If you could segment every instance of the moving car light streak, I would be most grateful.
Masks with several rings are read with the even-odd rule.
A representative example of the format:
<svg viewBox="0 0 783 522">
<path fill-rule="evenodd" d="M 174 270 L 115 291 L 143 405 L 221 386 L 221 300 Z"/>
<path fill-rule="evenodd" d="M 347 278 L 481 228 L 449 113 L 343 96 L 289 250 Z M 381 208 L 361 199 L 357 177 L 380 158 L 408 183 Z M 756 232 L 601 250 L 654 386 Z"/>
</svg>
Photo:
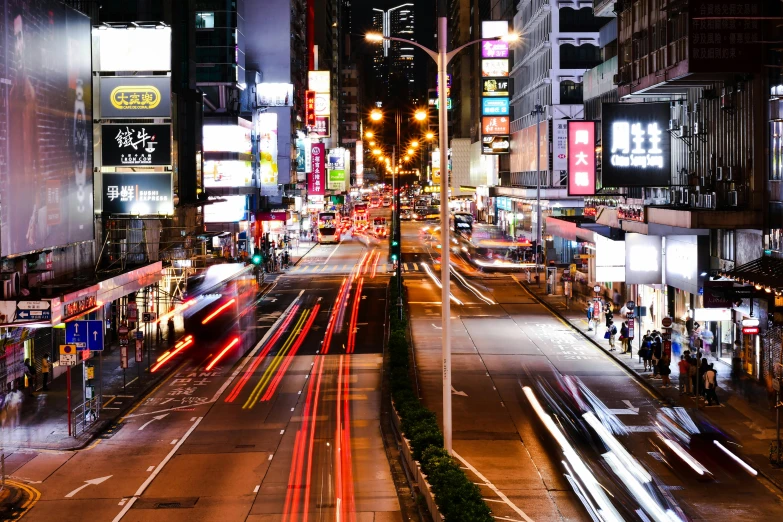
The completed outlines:
<svg viewBox="0 0 783 522">
<path fill-rule="evenodd" d="M 329 350 L 333 331 L 337 322 L 337 318 L 342 307 L 341 305 L 348 282 L 347 278 L 344 278 L 341 286 L 338 292 L 326 330 L 321 350 L 321 354 L 327 354 Z"/>
<path fill-rule="evenodd" d="M 335 454 L 336 464 L 336 479 L 337 483 L 335 488 L 337 512 L 335 520 L 351 522 L 355 520 L 353 482 L 350 427 L 350 358 L 340 355 L 338 378 L 337 409 L 337 423 L 335 437 L 337 446 Z"/>
<path fill-rule="evenodd" d="M 184 302 L 177 306 L 172 310 L 165 314 L 159 317 L 154 323 L 155 324 L 161 323 L 163 321 L 167 320 L 178 313 L 183 311 L 193 305 L 197 302 L 197 298 L 193 298 Z"/>
<path fill-rule="evenodd" d="M 676 455 L 701 476 L 708 474 L 712 475 L 706 467 L 705 467 L 688 453 L 680 444 L 659 434 L 663 441 Z"/>
<path fill-rule="evenodd" d="M 440 281 L 434 274 L 430 268 L 426 263 L 421 263 L 425 270 L 428 275 L 438 287 L 442 289 L 442 285 Z M 459 305 L 464 305 L 464 303 L 460 300 L 450 293 L 450 297 L 452 301 Z"/>
<path fill-rule="evenodd" d="M 380 251 L 377 251 L 377 254 L 374 261 L 372 269 L 371 277 L 373 280 L 376 276 L 377 269 L 380 256 Z"/>
<path fill-rule="evenodd" d="M 729 450 L 718 441 L 713 439 L 713 443 L 727 455 L 740 465 L 753 476 L 757 476 L 758 472 Z"/>
<path fill-rule="evenodd" d="M 623 519 L 616 510 L 609 500 L 603 487 L 575 451 L 562 432 L 551 418 L 543 409 L 532 389 L 527 386 L 523 386 L 523 391 L 538 417 L 553 437 L 556 442 L 560 445 L 564 455 L 585 489 L 590 495 L 593 502 L 585 504 L 586 508 L 602 522 L 621 522 Z M 592 506 L 594 501 L 597 506 Z"/>
<path fill-rule="evenodd" d="M 637 460 L 632 457 L 622 445 L 601 423 L 592 412 L 588 412 L 582 415 L 585 420 L 595 431 L 607 447 L 613 453 L 613 457 L 619 461 L 623 467 L 629 470 L 640 483 L 648 483 L 652 481 L 652 477 L 641 465 Z"/>
<path fill-rule="evenodd" d="M 225 355 L 231 348 L 240 342 L 240 337 L 235 337 L 229 344 L 225 346 L 223 350 L 205 367 L 207 371 L 211 370 Z"/>
<path fill-rule="evenodd" d="M 357 284 L 351 315 L 349 326 L 349 330 L 348 343 L 346 353 L 354 353 L 355 347 L 355 343 L 359 305 L 360 305 L 362 288 L 363 288 L 364 278 L 362 277 Z"/>
<path fill-rule="evenodd" d="M 234 303 L 236 302 L 236 298 L 232 298 L 232 299 L 222 305 L 216 310 L 211 314 L 206 317 L 200 324 L 205 325 L 213 319 L 219 315 L 226 309 Z"/>
<path fill-rule="evenodd" d="M 285 357 L 285 361 L 278 371 L 276 376 L 267 389 L 261 401 L 266 401 L 270 400 L 286 372 L 292 363 L 297 352 L 303 343 L 317 315 L 321 305 L 317 303 L 311 312 L 308 320 L 290 351 Z"/>
<path fill-rule="evenodd" d="M 251 409 L 261 396 L 266 387 L 271 381 L 273 375 L 282 362 L 283 358 L 295 341 L 297 337 L 303 328 L 311 311 L 309 310 L 304 310 L 286 341 L 274 357 L 269 365 L 264 372 L 261 378 L 243 406 L 243 409 Z"/>
<path fill-rule="evenodd" d="M 625 464 L 614 452 L 609 452 L 603 455 L 609 466 L 628 489 L 637 501 L 653 520 L 657 522 L 681 522 L 680 518 L 671 510 L 667 510 L 662 507 L 654 500 L 650 494 L 639 481 L 628 469 Z"/>
<path fill-rule="evenodd" d="M 231 392 L 224 401 L 231 404 L 238 396 L 245 385 L 280 337 L 285 331 L 300 307 L 297 303 L 290 311 L 287 317 L 274 334 L 266 343 L 264 347 L 258 354 L 249 368 L 244 373 Z"/>
<path fill-rule="evenodd" d="M 160 367 L 171 359 L 175 355 L 192 344 L 194 343 L 192 335 L 188 335 L 184 340 L 178 342 L 175 346 L 173 351 L 168 351 L 160 356 L 157 360 L 155 365 L 150 369 L 150 372 L 153 373 L 157 371 Z"/>
<path fill-rule="evenodd" d="M 451 271 L 458 280 L 475 295 L 484 302 L 489 305 L 493 305 L 498 304 L 490 298 L 481 293 L 478 289 L 469 283 L 467 281 L 462 275 L 458 273 L 452 265 L 451 267 Z"/>
</svg>

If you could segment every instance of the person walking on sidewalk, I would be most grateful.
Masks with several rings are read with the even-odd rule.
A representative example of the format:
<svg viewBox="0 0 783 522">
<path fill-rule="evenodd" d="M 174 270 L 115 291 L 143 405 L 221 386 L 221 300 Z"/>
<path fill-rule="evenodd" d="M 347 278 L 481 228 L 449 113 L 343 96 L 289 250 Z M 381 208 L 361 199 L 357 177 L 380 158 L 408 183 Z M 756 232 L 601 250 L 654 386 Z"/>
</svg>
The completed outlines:
<svg viewBox="0 0 783 522">
<path fill-rule="evenodd" d="M 589 302 L 586 309 L 587 320 L 588 324 L 588 330 L 586 331 L 593 331 L 593 308 Z"/>
<path fill-rule="evenodd" d="M 662 344 L 661 337 L 654 331 L 654 336 L 652 344 L 652 360 L 653 378 L 658 377 L 659 373 L 659 363 L 662 358 Z"/>
<path fill-rule="evenodd" d="M 613 323 L 609 322 L 606 332 L 604 336 L 608 341 L 610 347 L 610 351 L 615 351 L 615 337 L 617 333 L 617 328 Z"/>
<path fill-rule="evenodd" d="M 638 353 L 639 363 L 645 361 L 645 365 L 644 369 L 647 370 L 647 366 L 644 355 L 648 352 L 651 348 L 652 339 L 650 330 L 647 330 L 646 334 L 642 337 L 640 349 Z"/>
<path fill-rule="evenodd" d="M 690 362 L 689 361 L 684 354 L 680 356 L 680 360 L 678 363 L 679 375 L 678 388 L 681 395 L 686 394 L 691 394 Z"/>
<path fill-rule="evenodd" d="M 29 358 L 24 359 L 24 372 L 27 379 L 27 383 L 29 395 L 33 395 L 36 389 L 37 382 L 36 381 L 36 369 L 31 363 Z"/>
<path fill-rule="evenodd" d="M 716 393 L 717 383 L 717 373 L 712 364 L 709 364 L 704 374 L 704 379 L 705 395 L 708 406 L 712 406 L 713 399 L 717 405 L 720 406 L 720 402 Z"/>
<path fill-rule="evenodd" d="M 661 376 L 662 382 L 662 388 L 671 388 L 670 382 L 671 366 L 671 359 L 665 356 L 660 359 L 658 366 L 660 366 L 658 370 Z"/>
<path fill-rule="evenodd" d="M 620 338 L 622 346 L 622 354 L 627 354 L 630 347 L 629 330 L 628 326 L 627 321 L 623 321 L 620 332 Z"/>
<path fill-rule="evenodd" d="M 51 365 L 50 358 L 49 354 L 45 354 L 41 362 L 41 371 L 43 378 L 43 391 L 49 391 L 48 385 L 51 369 Z"/>
</svg>

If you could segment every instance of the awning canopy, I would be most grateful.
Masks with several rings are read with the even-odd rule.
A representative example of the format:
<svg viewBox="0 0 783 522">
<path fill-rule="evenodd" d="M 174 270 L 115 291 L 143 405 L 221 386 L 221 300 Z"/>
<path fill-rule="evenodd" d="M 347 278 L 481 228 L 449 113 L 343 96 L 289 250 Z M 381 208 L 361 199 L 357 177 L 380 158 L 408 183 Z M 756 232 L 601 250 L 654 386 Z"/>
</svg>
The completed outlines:
<svg viewBox="0 0 783 522">
<path fill-rule="evenodd" d="M 718 271 L 721 276 L 748 284 L 759 285 L 773 289 L 783 288 L 783 259 L 764 256 L 755 260 L 735 268 L 729 271 Z"/>
</svg>

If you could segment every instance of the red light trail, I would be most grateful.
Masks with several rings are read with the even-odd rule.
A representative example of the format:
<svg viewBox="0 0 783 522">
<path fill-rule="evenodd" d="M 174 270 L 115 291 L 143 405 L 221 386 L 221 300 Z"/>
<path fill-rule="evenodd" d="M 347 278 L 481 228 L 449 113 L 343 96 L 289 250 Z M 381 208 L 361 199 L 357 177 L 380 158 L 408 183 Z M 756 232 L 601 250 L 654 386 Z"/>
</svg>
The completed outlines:
<svg viewBox="0 0 783 522">
<path fill-rule="evenodd" d="M 216 356 L 210 364 L 205 367 L 207 371 L 211 370 L 219 360 L 221 360 L 228 351 L 231 348 L 235 345 L 240 342 L 240 338 L 236 337 Z"/>
<path fill-rule="evenodd" d="M 364 278 L 362 277 L 358 282 L 356 287 L 355 296 L 350 319 L 348 337 L 347 353 L 353 353 L 355 349 L 356 325 L 358 317 L 358 311 L 361 299 L 361 293 L 363 286 Z"/>
<path fill-rule="evenodd" d="M 164 353 L 158 358 L 156 363 L 150 370 L 151 374 L 155 372 L 164 364 L 174 357 L 178 353 L 189 346 L 194 343 L 192 335 L 188 335 L 186 338 L 176 344 L 173 351 Z"/>
<path fill-rule="evenodd" d="M 217 316 L 234 303 L 237 301 L 233 298 L 221 306 L 215 311 L 204 319 L 201 324 L 205 325 Z"/>
</svg>

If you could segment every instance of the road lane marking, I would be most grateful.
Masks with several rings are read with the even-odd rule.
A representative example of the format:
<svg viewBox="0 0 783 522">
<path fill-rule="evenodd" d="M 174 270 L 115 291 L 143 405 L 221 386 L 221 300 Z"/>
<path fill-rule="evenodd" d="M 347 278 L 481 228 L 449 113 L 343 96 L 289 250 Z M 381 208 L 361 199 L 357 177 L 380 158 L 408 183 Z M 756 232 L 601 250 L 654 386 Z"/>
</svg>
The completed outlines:
<svg viewBox="0 0 783 522">
<path fill-rule="evenodd" d="M 118 505 L 120 506 L 124 506 L 128 499 L 126 498 L 122 498 Z"/>
<path fill-rule="evenodd" d="M 163 468 L 170 460 L 193 432 L 202 420 L 204 417 L 199 417 L 191 426 L 175 446 L 158 465 L 152 473 L 139 488 L 127 504 L 123 508 L 119 514 L 114 518 L 112 522 L 119 522 L 127 513 L 135 502 L 144 492 L 151 483 L 158 475 Z"/>
<path fill-rule="evenodd" d="M 184 360 L 181 365 L 177 368 L 140 400 L 130 409 L 128 413 L 119 420 L 119 424 L 123 422 L 128 418 L 132 417 L 133 412 L 139 407 L 146 402 L 146 399 L 150 397 L 155 393 L 165 384 L 175 376 L 182 368 L 188 364 L 188 360 Z"/>
<path fill-rule="evenodd" d="M 73 490 L 64 496 L 66 498 L 71 498 L 77 494 L 77 493 L 91 485 L 98 485 L 104 482 L 114 475 L 110 475 L 108 476 L 102 477 L 94 479 L 86 480 L 83 485 Z"/>
<path fill-rule="evenodd" d="M 260 489 L 260 485 L 256 485 L 253 491 L 253 493 L 258 493 L 259 489 Z"/>
<path fill-rule="evenodd" d="M 270 462 L 273 458 L 273 454 L 270 454 L 268 458 L 268 459 Z"/>
<path fill-rule="evenodd" d="M 148 425 L 156 421 L 157 420 L 161 420 L 166 417 L 169 413 L 166 413 L 155 417 L 141 426 L 142 427 L 139 427 L 137 431 L 141 431 L 145 429 Z"/>
<path fill-rule="evenodd" d="M 453 450 L 453 456 L 456 458 L 472 471 L 479 479 L 484 481 L 488 487 L 510 507 L 526 522 L 534 522 L 530 517 L 525 514 L 522 510 L 509 500 L 507 496 L 504 494 L 474 467 L 462 457 Z"/>
<path fill-rule="evenodd" d="M 342 243 L 342 241 L 340 241 L 324 262 L 324 265 L 328 264 L 328 263 L 331 258 L 341 245 Z"/>
<path fill-rule="evenodd" d="M 173 445 L 177 443 L 178 441 L 178 439 L 174 439 L 171 441 L 171 445 Z"/>
<path fill-rule="evenodd" d="M 153 471 L 156 468 L 154 467 L 156 466 L 152 465 L 148 467 L 146 471 L 149 472 Z"/>
</svg>

